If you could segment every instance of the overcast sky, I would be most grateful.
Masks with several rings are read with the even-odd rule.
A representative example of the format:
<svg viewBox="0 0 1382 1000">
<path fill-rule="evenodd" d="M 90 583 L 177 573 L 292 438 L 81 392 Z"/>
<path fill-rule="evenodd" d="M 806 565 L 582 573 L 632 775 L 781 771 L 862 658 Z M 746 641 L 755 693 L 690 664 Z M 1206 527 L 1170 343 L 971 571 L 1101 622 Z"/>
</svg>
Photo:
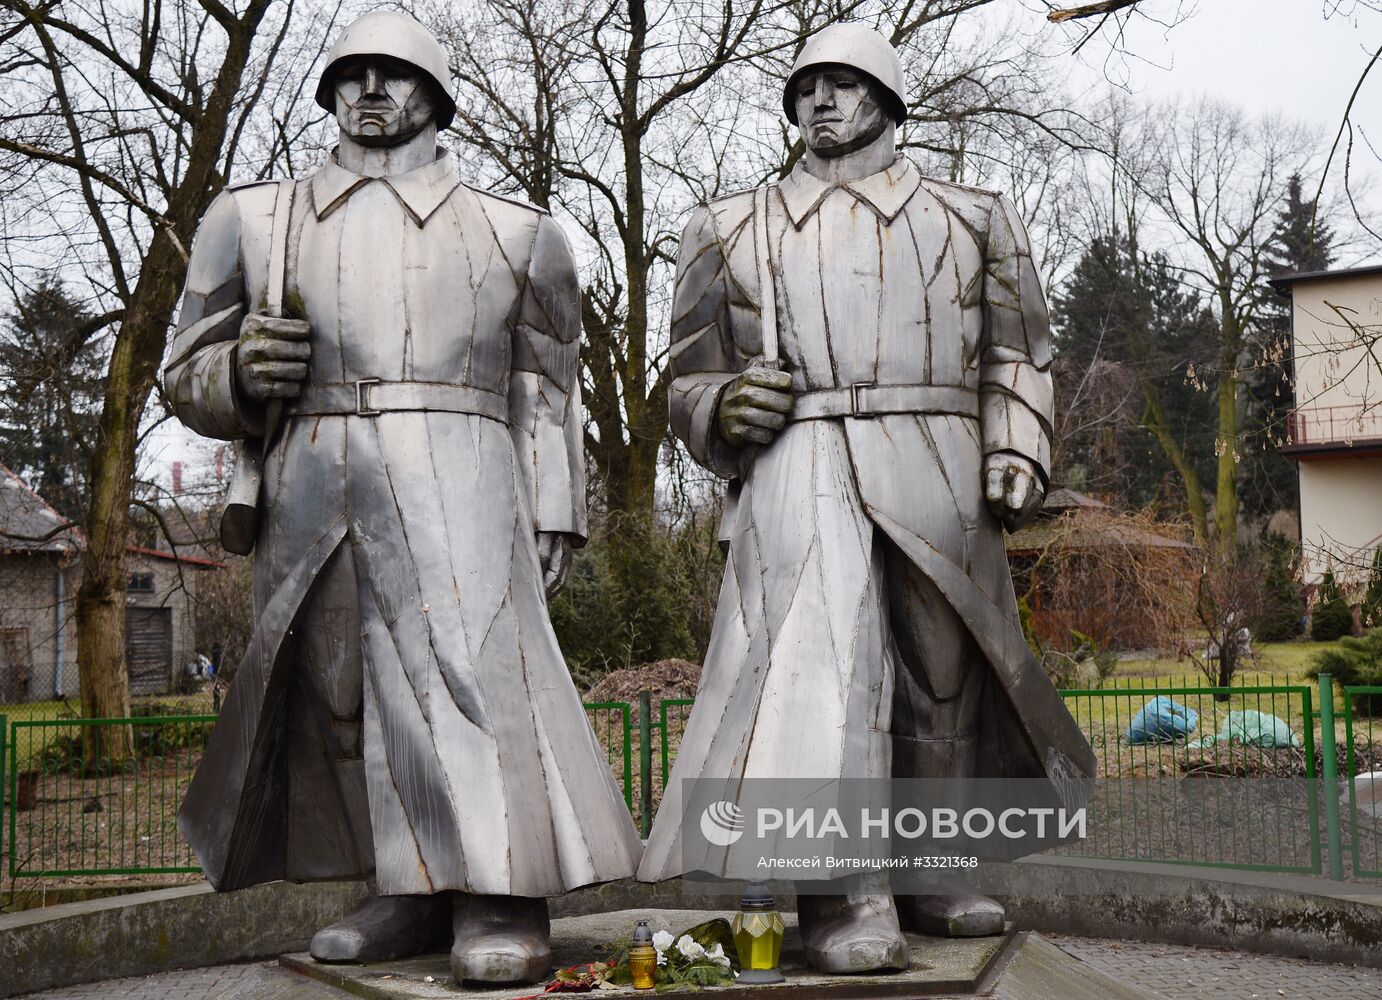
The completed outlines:
<svg viewBox="0 0 1382 1000">
<path fill-rule="evenodd" d="M 1104 64 L 1104 51 L 1086 53 L 1087 70 L 1093 83 L 1101 75 L 1125 85 L 1132 93 L 1155 99 L 1214 95 L 1255 113 L 1283 113 L 1314 125 L 1322 132 L 1322 156 L 1334 139 L 1353 88 L 1382 40 L 1382 13 L 1364 7 L 1362 0 L 1200 0 L 1185 4 L 1190 16 L 1169 29 L 1139 18 L 1130 21 L 1125 48 L 1136 56 L 1113 56 Z M 1354 164 L 1376 177 L 1382 162 L 1362 141 L 1366 136 L 1382 154 L 1382 64 L 1380 60 L 1361 89 L 1352 111 L 1355 134 Z M 1144 0 L 1150 13 L 1168 14 L 1175 9 L 1175 0 Z M 1348 264 L 1363 256 L 1382 260 L 1382 247 L 1359 247 Z M 1372 190 L 1369 207 L 1375 212 L 1382 208 L 1382 191 Z M 1342 162 L 1337 159 L 1330 171 L 1331 178 L 1342 177 Z"/>
<path fill-rule="evenodd" d="M 1364 67 L 1382 39 L 1382 14 L 1357 6 L 1350 0 L 1201 0 L 1185 5 L 1192 14 L 1169 30 L 1143 19 L 1130 20 L 1126 47 L 1142 58 L 1117 60 L 1109 76 L 1128 75 L 1134 91 L 1156 97 L 1209 92 L 1254 110 L 1279 110 L 1334 127 Z M 1382 69 L 1366 83 L 1354 110 L 1360 123 L 1382 131 Z M 1169 12 L 1174 6 L 1171 0 L 1149 0 L 1148 12 Z M 1353 16 L 1325 13 L 1340 8 L 1353 9 Z M 1099 53 L 1088 61 L 1097 65 Z"/>
</svg>

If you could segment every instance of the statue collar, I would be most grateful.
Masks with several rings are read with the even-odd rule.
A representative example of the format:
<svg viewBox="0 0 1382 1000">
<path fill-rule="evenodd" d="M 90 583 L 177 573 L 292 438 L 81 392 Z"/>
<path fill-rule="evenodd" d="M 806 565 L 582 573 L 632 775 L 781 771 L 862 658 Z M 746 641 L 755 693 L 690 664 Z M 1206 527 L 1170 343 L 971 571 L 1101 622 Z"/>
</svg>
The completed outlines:
<svg viewBox="0 0 1382 1000">
<path fill-rule="evenodd" d="M 422 226 L 460 183 L 455 161 L 448 150 L 440 150 L 437 159 L 426 165 L 401 174 L 372 178 L 354 173 L 338 165 L 334 152 L 325 164 L 312 176 L 311 183 L 313 204 L 318 220 L 324 219 L 347 201 L 354 192 L 373 182 L 382 183 L 392 191 L 417 226 Z"/>
<path fill-rule="evenodd" d="M 783 201 L 795 227 L 799 229 L 833 191 L 842 190 L 870 207 L 887 224 L 891 224 L 918 188 L 921 178 L 920 172 L 906 157 L 899 155 L 887 169 L 846 184 L 838 185 L 823 181 L 808 173 L 800 162 L 779 186 Z"/>
</svg>

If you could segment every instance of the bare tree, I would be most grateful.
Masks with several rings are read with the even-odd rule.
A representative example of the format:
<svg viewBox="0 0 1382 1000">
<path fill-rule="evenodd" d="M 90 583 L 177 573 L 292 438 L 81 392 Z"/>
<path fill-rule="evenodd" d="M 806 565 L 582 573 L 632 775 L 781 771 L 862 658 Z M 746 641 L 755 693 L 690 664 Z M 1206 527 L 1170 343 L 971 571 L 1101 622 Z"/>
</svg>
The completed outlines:
<svg viewBox="0 0 1382 1000">
<path fill-rule="evenodd" d="M 1003 21 L 995 0 L 839 0 L 759 0 L 742 4 L 632 0 L 475 0 L 468 10 L 419 12 L 438 26 L 455 55 L 461 89 L 456 129 L 478 179 L 549 208 L 574 230 L 584 278 L 582 372 L 592 484 L 612 544 L 637 555 L 648 523 L 662 506 L 659 492 L 668 464 L 679 467 L 668 432 L 666 311 L 681 224 L 695 204 L 785 174 L 803 151 L 781 116 L 780 91 L 796 51 L 806 37 L 835 20 L 863 20 L 889 35 L 907 64 L 914 90 L 903 142 L 931 173 L 961 181 L 1022 187 L 1034 208 L 1057 182 L 1062 151 L 1082 143 L 1079 117 L 1071 114 L 1043 69 L 1048 54 L 1030 36 Z M 616 558 L 633 585 L 639 562 Z"/>
<path fill-rule="evenodd" d="M 1215 541 L 1221 553 L 1231 552 L 1238 542 L 1238 484 L 1242 439 L 1243 386 L 1248 368 L 1256 363 L 1254 335 L 1262 302 L 1262 287 L 1270 272 L 1272 238 L 1287 177 L 1306 172 L 1312 147 L 1311 136 L 1299 127 L 1276 118 L 1251 119 L 1222 103 L 1203 101 L 1188 107 L 1171 106 L 1154 113 L 1167 125 L 1155 147 L 1160 151 L 1146 184 L 1149 195 L 1170 226 L 1172 235 L 1186 249 L 1182 262 L 1187 276 L 1208 292 L 1218 329 L 1217 356 L 1213 370 L 1201 373 L 1215 384 L 1217 402 L 1216 471 L 1214 517 Z"/>
<path fill-rule="evenodd" d="M 1196 584 L 1195 615 L 1206 643 L 1203 655 L 1192 653 L 1190 657 L 1211 685 L 1227 688 L 1245 659 L 1251 654 L 1251 630 L 1270 610 L 1277 596 L 1263 585 L 1269 570 L 1267 554 L 1261 546 L 1234 545 L 1227 548 L 1220 546 L 1207 552 Z M 1227 700 L 1227 695 L 1218 695 L 1216 700 Z"/>
<path fill-rule="evenodd" d="M 1206 495 L 1182 427 L 1172 418 L 1167 391 L 1202 359 L 1191 351 L 1201 316 L 1195 300 L 1204 291 L 1182 281 L 1163 251 L 1153 250 L 1157 221 L 1147 181 L 1156 171 L 1158 135 L 1148 127 L 1151 119 L 1123 99 L 1114 98 L 1099 116 L 1099 150 L 1084 158 L 1071 188 L 1079 193 L 1072 227 L 1085 243 L 1080 262 L 1053 296 L 1053 316 L 1059 328 L 1058 353 L 1072 370 L 1060 372 L 1057 425 L 1064 438 L 1054 449 L 1064 460 L 1069 449 L 1096 429 L 1105 446 L 1094 458 L 1103 460 L 1111 471 L 1123 463 L 1121 449 L 1133 424 L 1140 425 L 1154 440 L 1184 488 L 1184 507 L 1197 545 L 1205 543 L 1209 534 Z M 1097 330 L 1097 345 L 1090 351 L 1091 326 Z"/>
<path fill-rule="evenodd" d="M 125 716 L 130 708 L 123 645 L 129 507 L 140 439 L 197 222 L 244 153 L 261 102 L 291 101 L 302 79 L 274 73 L 299 16 L 296 0 L 287 0 L 272 11 L 270 0 L 120 3 L 115 0 L 70 4 L 38 0 L 3 0 L 6 21 L 0 32 L 0 60 L 11 88 L 0 136 L 0 188 L 7 188 L 7 266 L 12 272 L 56 259 L 87 288 L 105 325 L 91 324 L 89 337 L 113 327 L 100 422 L 89 471 L 90 503 L 82 520 L 87 542 L 77 597 L 78 657 L 84 715 L 95 717 Z M 293 117 L 282 115 L 259 152 L 261 166 L 293 138 Z M 103 749 L 117 759 L 129 753 L 128 733 Z"/>
</svg>

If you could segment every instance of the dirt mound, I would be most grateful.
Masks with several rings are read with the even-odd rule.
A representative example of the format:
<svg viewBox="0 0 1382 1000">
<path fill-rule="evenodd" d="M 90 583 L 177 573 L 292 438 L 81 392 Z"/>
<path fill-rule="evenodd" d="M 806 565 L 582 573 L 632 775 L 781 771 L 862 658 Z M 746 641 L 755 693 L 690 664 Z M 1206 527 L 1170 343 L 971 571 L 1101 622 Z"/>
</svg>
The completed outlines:
<svg viewBox="0 0 1382 1000">
<path fill-rule="evenodd" d="M 691 698 L 695 695 L 701 672 L 700 665 L 681 659 L 663 660 L 614 671 L 604 677 L 585 694 L 585 702 L 626 702 L 633 706 L 636 715 L 639 692 L 645 689 L 652 691 L 655 714 L 657 702 L 663 699 Z"/>
</svg>

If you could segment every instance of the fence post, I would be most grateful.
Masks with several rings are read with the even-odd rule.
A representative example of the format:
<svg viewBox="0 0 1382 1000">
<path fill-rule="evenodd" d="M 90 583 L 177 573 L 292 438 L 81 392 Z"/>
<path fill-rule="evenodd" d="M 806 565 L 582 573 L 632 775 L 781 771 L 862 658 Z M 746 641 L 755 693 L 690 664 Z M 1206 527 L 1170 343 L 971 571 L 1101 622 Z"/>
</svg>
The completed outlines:
<svg viewBox="0 0 1382 1000">
<path fill-rule="evenodd" d="M 6 801 L 11 792 L 12 784 L 7 767 L 7 755 L 9 736 L 7 715 L 0 713 L 0 857 L 4 857 L 5 851 L 6 809 Z M 11 809 L 15 804 L 11 803 Z"/>
<path fill-rule="evenodd" d="M 1344 877 L 1338 789 L 1337 753 L 1335 732 L 1332 675 L 1326 672 L 1319 674 L 1322 768 L 1326 830 L 1329 864 L 1329 876 L 1331 880 L 1342 881 Z"/>
<path fill-rule="evenodd" d="M 646 839 L 649 835 L 651 829 L 653 792 L 652 771 L 651 723 L 651 691 L 645 689 L 639 692 L 640 775 L 640 828 L 641 836 Z"/>
</svg>

